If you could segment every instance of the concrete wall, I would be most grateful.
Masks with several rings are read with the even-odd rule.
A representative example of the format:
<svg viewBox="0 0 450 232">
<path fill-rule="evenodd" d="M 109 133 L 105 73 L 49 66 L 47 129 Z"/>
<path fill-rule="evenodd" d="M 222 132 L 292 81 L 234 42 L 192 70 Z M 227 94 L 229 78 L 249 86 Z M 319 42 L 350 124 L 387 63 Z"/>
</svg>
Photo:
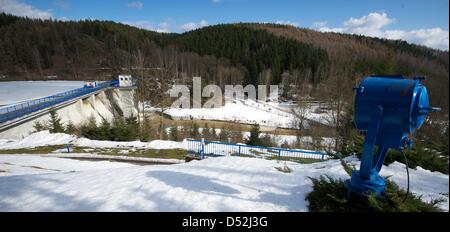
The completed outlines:
<svg viewBox="0 0 450 232">
<path fill-rule="evenodd" d="M 110 89 L 82 100 L 78 100 L 72 104 L 63 107 L 56 110 L 63 123 L 71 121 L 77 126 L 87 122 L 90 117 L 94 117 L 99 124 L 103 118 L 111 122 L 115 114 L 116 115 L 121 115 L 127 117 L 133 115 L 137 115 L 138 112 L 134 103 L 134 90 L 130 89 Z M 25 137 L 34 131 L 33 125 L 34 125 L 36 121 L 45 122 L 49 120 L 49 113 L 25 122 L 19 125 L 2 132 L 0 132 L 0 139 L 17 139 Z"/>
</svg>

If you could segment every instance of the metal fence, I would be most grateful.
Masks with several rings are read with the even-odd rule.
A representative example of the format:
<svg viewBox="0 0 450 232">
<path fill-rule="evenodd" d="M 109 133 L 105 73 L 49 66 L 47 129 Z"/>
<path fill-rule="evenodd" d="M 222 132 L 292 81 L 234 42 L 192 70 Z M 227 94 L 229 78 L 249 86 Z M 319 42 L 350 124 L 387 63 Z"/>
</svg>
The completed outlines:
<svg viewBox="0 0 450 232">
<path fill-rule="evenodd" d="M 202 159 L 206 156 L 242 156 L 264 158 L 283 159 L 287 159 L 291 158 L 296 159 L 315 159 L 324 160 L 329 158 L 326 152 L 318 151 L 314 151 L 294 149 L 275 148 L 269 147 L 258 146 L 254 146 L 242 144 L 234 144 L 221 142 L 201 140 L 187 139 L 188 152 L 198 156 Z"/>
<path fill-rule="evenodd" d="M 105 88 L 118 86 L 118 80 L 112 80 L 99 83 L 96 87 L 85 87 L 72 90 L 64 92 L 41 98 L 27 101 L 17 104 L 1 108 L 0 109 L 0 123 L 1 123 L 24 116 L 37 111 L 50 107 L 69 100 L 91 93 Z"/>
</svg>

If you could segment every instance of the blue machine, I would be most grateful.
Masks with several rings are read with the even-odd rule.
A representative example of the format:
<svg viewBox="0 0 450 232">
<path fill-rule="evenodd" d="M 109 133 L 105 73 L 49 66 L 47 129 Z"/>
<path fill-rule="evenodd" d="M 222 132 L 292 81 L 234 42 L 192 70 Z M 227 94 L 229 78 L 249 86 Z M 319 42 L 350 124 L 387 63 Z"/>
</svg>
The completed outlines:
<svg viewBox="0 0 450 232">
<path fill-rule="evenodd" d="M 387 152 L 389 148 L 401 150 L 407 147 L 412 148 L 412 142 L 411 136 L 414 131 L 419 128 L 424 122 L 428 113 L 441 110 L 439 108 L 429 107 L 429 99 L 426 87 L 422 83 L 424 77 L 417 77 L 412 80 L 399 75 L 397 76 L 390 75 L 388 76 L 372 76 L 364 78 L 359 86 L 355 87 L 356 92 L 355 103 L 355 127 L 359 130 L 366 133 L 362 151 L 362 156 L 360 170 L 352 173 L 351 179 L 346 181 L 345 184 L 349 191 L 362 195 L 374 193 L 379 196 L 384 191 L 386 184 L 385 180 L 379 174 Z M 374 156 L 376 146 L 378 148 Z"/>
</svg>

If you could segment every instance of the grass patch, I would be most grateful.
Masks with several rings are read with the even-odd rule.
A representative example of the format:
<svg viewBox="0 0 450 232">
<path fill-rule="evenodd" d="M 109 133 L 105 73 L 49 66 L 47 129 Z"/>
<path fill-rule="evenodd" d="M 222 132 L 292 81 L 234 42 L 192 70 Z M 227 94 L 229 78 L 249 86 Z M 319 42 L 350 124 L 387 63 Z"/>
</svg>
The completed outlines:
<svg viewBox="0 0 450 232">
<path fill-rule="evenodd" d="M 135 157 L 152 158 L 175 159 L 177 159 L 184 160 L 187 154 L 188 154 L 186 150 L 178 149 L 165 149 L 161 150 L 155 149 L 147 149 L 131 150 L 127 150 L 130 152 L 126 153 L 120 151 L 123 151 L 127 149 L 103 149 L 98 151 L 94 151 L 94 153 L 96 153 L 100 155 L 113 155 L 122 156 Z"/>
<path fill-rule="evenodd" d="M 113 155 L 122 156 L 137 157 L 152 158 L 175 159 L 179 159 L 184 160 L 187 154 L 187 150 L 177 149 L 165 149 L 161 150 L 155 149 L 130 149 L 108 148 L 98 148 L 80 147 L 72 146 L 72 153 L 93 153 L 101 155 Z M 59 149 L 65 148 L 65 145 L 57 145 L 53 146 L 47 146 L 32 148 L 16 149 L 4 150 L 0 150 L 0 154 L 48 154 L 53 152 Z M 129 152 L 123 152 L 127 150 Z"/>
<path fill-rule="evenodd" d="M 346 189 L 342 180 L 336 180 L 326 176 L 322 176 L 318 179 L 310 178 L 313 183 L 313 190 L 306 198 L 309 202 L 309 210 L 313 212 L 396 212 L 438 212 L 442 211 L 436 205 L 444 201 L 441 199 L 437 199 L 428 203 L 421 200 L 421 198 L 410 193 L 407 199 L 404 203 L 402 202 L 406 192 L 402 190 L 394 183 L 388 180 L 385 193 L 379 199 L 373 195 L 366 197 L 361 197 L 353 193 L 348 201 L 347 196 L 348 190 Z"/>
<path fill-rule="evenodd" d="M 12 149 L 4 150 L 0 150 L 0 154 L 47 154 L 59 149 L 65 148 L 65 145 L 53 145 L 51 146 L 45 146 L 33 148 Z"/>
</svg>

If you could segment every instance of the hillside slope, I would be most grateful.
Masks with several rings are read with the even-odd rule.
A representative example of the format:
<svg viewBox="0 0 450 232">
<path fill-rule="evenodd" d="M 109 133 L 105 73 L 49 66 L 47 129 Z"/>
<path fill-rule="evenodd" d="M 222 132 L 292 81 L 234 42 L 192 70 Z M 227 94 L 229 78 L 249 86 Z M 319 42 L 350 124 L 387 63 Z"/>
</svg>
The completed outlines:
<svg viewBox="0 0 450 232">
<path fill-rule="evenodd" d="M 58 79 L 80 80 L 85 79 L 108 79 L 119 73 L 130 72 L 134 74 L 143 69 L 149 73 L 153 70 L 162 69 L 169 70 L 171 79 L 189 82 L 194 75 L 203 77 L 206 83 L 223 84 L 282 84 L 285 97 L 295 96 L 298 91 L 327 101 L 340 98 L 349 99 L 353 94 L 348 90 L 364 76 L 374 74 L 386 74 L 401 73 L 407 75 L 419 75 L 428 76 L 427 85 L 430 90 L 433 104 L 443 107 L 445 114 L 448 110 L 449 59 L 448 53 L 398 41 L 393 41 L 359 36 L 320 32 L 288 26 L 269 24 L 231 24 L 211 26 L 180 34 L 167 34 L 148 31 L 109 21 L 90 21 L 66 22 L 47 20 L 33 20 L 4 14 L 0 15 L 0 80 L 25 80 L 42 79 L 56 75 Z M 155 76 L 159 74 L 152 73 L 148 76 Z"/>
</svg>

